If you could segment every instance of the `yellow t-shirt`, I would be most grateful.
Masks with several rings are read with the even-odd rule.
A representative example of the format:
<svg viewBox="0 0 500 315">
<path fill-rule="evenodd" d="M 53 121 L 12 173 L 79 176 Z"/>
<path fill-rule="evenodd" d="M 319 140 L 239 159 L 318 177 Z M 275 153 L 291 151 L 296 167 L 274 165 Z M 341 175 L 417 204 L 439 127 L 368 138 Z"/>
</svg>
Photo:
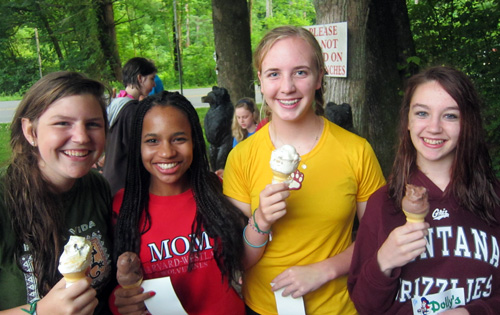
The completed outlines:
<svg viewBox="0 0 500 315">
<path fill-rule="evenodd" d="M 272 225 L 273 237 L 258 263 L 245 272 L 243 287 L 245 302 L 250 308 L 261 314 L 277 314 L 275 299 L 270 284 L 271 280 L 288 268 L 297 265 L 306 265 L 322 261 L 343 251 L 352 243 L 351 238 L 353 222 L 356 211 L 356 203 L 366 201 L 370 195 L 385 183 L 381 168 L 369 143 L 364 139 L 347 131 L 323 118 L 325 127 L 317 144 L 312 151 L 302 157 L 298 169 L 302 174 L 295 182 L 303 185 L 297 190 L 293 190 L 287 201 L 287 214 Z M 269 137 L 269 123 L 251 137 L 242 142 L 231 151 L 226 164 L 223 183 L 225 195 L 242 202 L 251 204 L 251 209 L 257 209 L 259 202 L 259 193 L 273 180 L 269 162 L 274 147 Z M 307 314 L 357 314 L 349 297 L 346 284 L 347 275 L 329 282 L 315 291 L 303 296 Z"/>
</svg>

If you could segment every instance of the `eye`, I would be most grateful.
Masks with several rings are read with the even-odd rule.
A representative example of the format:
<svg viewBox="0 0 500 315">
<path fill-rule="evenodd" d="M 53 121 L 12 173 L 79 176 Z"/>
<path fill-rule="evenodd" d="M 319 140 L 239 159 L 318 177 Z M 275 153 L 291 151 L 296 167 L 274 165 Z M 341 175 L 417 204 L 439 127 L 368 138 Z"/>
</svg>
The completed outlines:
<svg viewBox="0 0 500 315">
<path fill-rule="evenodd" d="M 187 137 L 175 137 L 173 140 L 173 142 L 178 144 L 187 142 L 188 141 Z"/>
<path fill-rule="evenodd" d="M 158 143 L 157 139 L 153 138 L 148 138 L 150 139 L 147 139 L 143 142 L 150 144 L 154 144 Z"/>
<path fill-rule="evenodd" d="M 303 76 L 307 75 L 307 72 L 303 70 L 299 70 L 295 73 L 299 76 Z"/>
<path fill-rule="evenodd" d="M 277 77 L 278 75 L 278 73 L 276 72 L 270 72 L 268 75 L 268 77 L 273 78 Z"/>
<path fill-rule="evenodd" d="M 97 129 L 99 128 L 103 128 L 103 127 L 102 123 L 98 122 L 90 122 L 88 123 L 87 124 L 87 128 Z"/>
<path fill-rule="evenodd" d="M 54 125 L 63 126 L 68 126 L 69 124 L 69 122 L 65 121 L 57 121 L 59 122 L 55 122 Z"/>
<path fill-rule="evenodd" d="M 419 117 L 422 117 L 423 118 L 428 116 L 428 113 L 424 111 L 418 111 L 414 113 L 416 114 L 415 115 Z"/>
<path fill-rule="evenodd" d="M 455 120 L 459 119 L 459 115 L 458 115 L 454 113 L 447 113 L 444 115 L 445 119 L 450 120 Z"/>
</svg>

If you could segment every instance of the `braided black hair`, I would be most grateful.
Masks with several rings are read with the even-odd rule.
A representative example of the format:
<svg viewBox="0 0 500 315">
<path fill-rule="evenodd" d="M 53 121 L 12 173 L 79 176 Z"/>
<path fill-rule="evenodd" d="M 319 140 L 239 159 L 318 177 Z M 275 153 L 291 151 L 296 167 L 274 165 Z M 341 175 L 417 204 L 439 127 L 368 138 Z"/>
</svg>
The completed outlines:
<svg viewBox="0 0 500 315">
<path fill-rule="evenodd" d="M 201 239 L 202 229 L 214 240 L 214 257 L 223 277 L 227 276 L 230 283 L 237 279 L 242 268 L 243 247 L 242 242 L 242 229 L 246 222 L 246 218 L 241 211 L 226 199 L 222 192 L 222 184 L 218 177 L 210 170 L 203 133 L 198 115 L 192 104 L 183 96 L 177 92 L 164 91 L 155 95 L 145 98 L 138 106 L 132 131 L 131 144 L 128 156 L 128 164 L 124 196 L 116 226 L 115 259 L 123 252 L 130 251 L 138 253 L 141 235 L 148 231 L 152 223 L 148 208 L 149 194 L 150 174 L 143 165 L 141 155 L 141 136 L 145 114 L 154 106 L 172 106 L 179 110 L 187 117 L 192 130 L 193 152 L 193 160 L 188 172 L 190 184 L 196 203 L 196 214 L 192 226 L 192 233 L 188 271 L 192 270 L 196 248 L 196 239 Z M 143 226 L 139 226 L 144 211 L 146 219 Z"/>
</svg>

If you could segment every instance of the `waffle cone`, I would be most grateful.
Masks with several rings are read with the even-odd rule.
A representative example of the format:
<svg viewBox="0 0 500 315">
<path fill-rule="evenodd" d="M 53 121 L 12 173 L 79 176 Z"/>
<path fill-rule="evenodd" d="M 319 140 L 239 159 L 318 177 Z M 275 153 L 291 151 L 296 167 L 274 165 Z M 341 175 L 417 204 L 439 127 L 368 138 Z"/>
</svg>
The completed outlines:
<svg viewBox="0 0 500 315">
<path fill-rule="evenodd" d="M 121 284 L 122 288 L 126 289 L 130 289 L 140 287 L 142 283 L 143 279 L 144 278 L 140 278 L 136 283 L 129 285 L 122 285 Z"/>
<path fill-rule="evenodd" d="M 273 174 L 273 176 L 272 183 L 274 184 L 278 183 L 282 183 L 286 181 L 290 175 L 291 174 L 286 174 L 276 171 L 272 170 Z"/>
<path fill-rule="evenodd" d="M 86 276 L 86 270 L 83 271 L 71 273 L 63 274 L 63 276 L 66 282 L 66 287 L 68 287 L 79 280 L 84 279 Z"/>
<path fill-rule="evenodd" d="M 405 211 L 404 209 L 403 211 L 404 213 L 408 222 L 417 223 L 426 221 L 425 220 L 425 218 L 428 212 L 427 210 L 425 213 L 423 213 L 417 214 Z"/>
</svg>

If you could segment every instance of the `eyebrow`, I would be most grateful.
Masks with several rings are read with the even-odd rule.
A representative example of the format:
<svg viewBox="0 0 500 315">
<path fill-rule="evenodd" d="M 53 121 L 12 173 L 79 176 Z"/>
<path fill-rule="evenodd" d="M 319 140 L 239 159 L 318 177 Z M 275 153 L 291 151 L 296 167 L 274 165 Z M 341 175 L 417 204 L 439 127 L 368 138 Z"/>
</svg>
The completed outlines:
<svg viewBox="0 0 500 315">
<path fill-rule="evenodd" d="M 51 117 L 48 119 L 59 120 L 72 120 L 70 121 L 81 120 L 78 118 L 76 118 L 72 116 L 58 115 L 56 115 Z M 93 117 L 86 119 L 83 120 L 87 121 L 93 121 L 104 120 L 104 117 L 102 116 L 95 116 L 97 117 Z"/>
<path fill-rule="evenodd" d="M 158 137 L 158 134 L 156 133 L 148 133 L 143 136 L 144 138 L 147 137 Z M 175 133 L 171 135 L 173 136 L 186 135 L 188 134 L 185 132 L 175 132 Z"/>
<path fill-rule="evenodd" d="M 292 70 L 294 71 L 304 69 L 310 70 L 313 69 L 308 66 L 304 65 L 299 65 L 301 66 L 294 67 Z M 269 68 L 264 70 L 263 73 L 271 72 L 275 72 L 280 71 L 280 68 Z"/>
<path fill-rule="evenodd" d="M 430 107 L 429 105 L 418 103 L 416 103 L 410 106 L 411 108 L 418 107 L 423 107 L 427 109 L 431 108 Z M 452 105 L 454 106 L 449 106 L 445 107 L 445 110 L 460 110 L 458 106 L 459 105 Z"/>
</svg>

